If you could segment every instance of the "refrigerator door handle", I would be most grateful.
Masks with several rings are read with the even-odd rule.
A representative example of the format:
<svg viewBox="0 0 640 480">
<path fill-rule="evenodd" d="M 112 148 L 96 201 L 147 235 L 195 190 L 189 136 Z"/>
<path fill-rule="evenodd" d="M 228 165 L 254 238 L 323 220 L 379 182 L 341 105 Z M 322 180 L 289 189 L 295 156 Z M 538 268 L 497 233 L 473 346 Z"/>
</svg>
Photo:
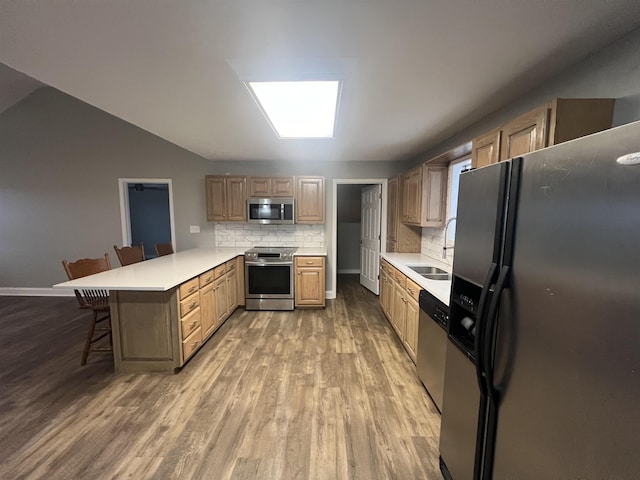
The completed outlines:
<svg viewBox="0 0 640 480">
<path fill-rule="evenodd" d="M 486 384 L 489 398 L 497 406 L 498 394 L 494 384 L 493 358 L 493 352 L 498 320 L 497 315 L 502 295 L 509 279 L 510 269 L 509 265 L 504 265 L 501 269 L 497 280 L 494 294 L 489 307 L 486 319 L 486 323 L 485 334 L 481 348 L 483 358 L 482 362 L 485 367 L 486 379 Z"/>
<path fill-rule="evenodd" d="M 494 282 L 494 278 L 497 270 L 497 263 L 492 263 L 489 267 L 484 281 L 478 305 L 476 323 L 479 327 L 475 340 L 474 348 L 476 356 L 476 374 L 480 390 L 482 394 L 486 394 L 485 367 L 483 349 L 486 326 L 487 322 L 484 321 L 486 306 L 491 286 Z"/>
</svg>

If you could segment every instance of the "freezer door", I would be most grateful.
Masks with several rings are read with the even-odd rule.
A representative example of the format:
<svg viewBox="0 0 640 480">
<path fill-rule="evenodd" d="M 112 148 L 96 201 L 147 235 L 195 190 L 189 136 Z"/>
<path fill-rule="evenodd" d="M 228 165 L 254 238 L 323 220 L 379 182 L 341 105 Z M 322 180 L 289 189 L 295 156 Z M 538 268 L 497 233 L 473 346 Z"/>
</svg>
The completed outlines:
<svg viewBox="0 0 640 480">
<path fill-rule="evenodd" d="M 491 263 L 499 263 L 503 237 L 502 237 L 504 213 L 510 163 L 505 161 L 501 163 L 463 173 L 460 178 L 453 274 L 481 287 Z"/>
<path fill-rule="evenodd" d="M 640 123 L 635 123 L 524 156 L 513 248 L 510 282 L 501 297 L 495 362 L 494 381 L 499 393 L 499 404 L 493 470 L 494 480 L 558 478 L 569 479 L 640 479 L 640 456 L 638 452 L 638 434 L 640 430 L 640 249 L 640 165 L 624 165 L 615 161 L 622 155 L 640 151 Z"/>
</svg>

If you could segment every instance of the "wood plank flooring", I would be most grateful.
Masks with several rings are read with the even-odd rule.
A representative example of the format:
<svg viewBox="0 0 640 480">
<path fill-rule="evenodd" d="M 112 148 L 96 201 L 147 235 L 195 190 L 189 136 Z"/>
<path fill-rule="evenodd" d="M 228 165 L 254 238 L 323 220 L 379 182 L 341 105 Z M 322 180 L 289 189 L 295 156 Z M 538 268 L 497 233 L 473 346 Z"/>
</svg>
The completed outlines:
<svg viewBox="0 0 640 480">
<path fill-rule="evenodd" d="M 114 375 L 110 354 L 92 353 L 85 368 L 79 365 L 89 314 L 78 309 L 74 298 L 0 297 L 0 478 L 95 479 L 440 479 L 437 449 L 440 417 L 416 375 L 415 369 L 379 308 L 378 298 L 358 285 L 357 276 L 339 276 L 338 299 L 328 302 L 327 309 L 287 312 L 247 312 L 240 308 L 177 375 Z"/>
</svg>

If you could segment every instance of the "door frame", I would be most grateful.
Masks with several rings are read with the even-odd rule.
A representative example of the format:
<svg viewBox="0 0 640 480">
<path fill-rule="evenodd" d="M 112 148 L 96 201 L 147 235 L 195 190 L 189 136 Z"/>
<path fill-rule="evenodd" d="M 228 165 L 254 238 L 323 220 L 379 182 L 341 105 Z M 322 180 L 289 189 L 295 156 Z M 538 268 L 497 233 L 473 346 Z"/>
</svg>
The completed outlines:
<svg viewBox="0 0 640 480">
<path fill-rule="evenodd" d="M 330 261 L 331 265 L 332 285 L 332 289 L 326 297 L 331 299 L 336 298 L 337 284 L 337 192 L 339 184 L 356 184 L 369 185 L 378 184 L 382 186 L 381 235 L 380 251 L 385 252 L 386 248 L 387 224 L 386 226 L 387 210 L 387 202 L 388 178 L 366 178 L 344 179 L 337 179 L 333 178 L 332 201 L 332 213 L 331 217 L 332 227 L 331 250 L 331 256 Z"/>
<path fill-rule="evenodd" d="M 146 178 L 119 178 L 118 181 L 119 188 L 120 210 L 122 234 L 122 245 L 127 246 L 131 244 L 130 211 L 129 198 L 127 184 L 132 183 L 146 183 L 165 184 L 168 186 L 169 200 L 169 209 L 171 236 L 171 242 L 175 251 L 177 251 L 175 231 L 175 227 L 172 184 L 172 179 Z"/>
</svg>

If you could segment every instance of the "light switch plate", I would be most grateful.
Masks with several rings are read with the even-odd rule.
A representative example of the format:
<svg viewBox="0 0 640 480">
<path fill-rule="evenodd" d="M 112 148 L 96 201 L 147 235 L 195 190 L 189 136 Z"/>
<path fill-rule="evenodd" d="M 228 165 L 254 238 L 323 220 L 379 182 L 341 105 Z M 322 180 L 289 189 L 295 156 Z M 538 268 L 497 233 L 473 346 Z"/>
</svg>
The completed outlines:
<svg viewBox="0 0 640 480">
<path fill-rule="evenodd" d="M 190 228 L 190 233 L 200 233 L 200 226 L 198 225 L 191 225 Z"/>
</svg>

